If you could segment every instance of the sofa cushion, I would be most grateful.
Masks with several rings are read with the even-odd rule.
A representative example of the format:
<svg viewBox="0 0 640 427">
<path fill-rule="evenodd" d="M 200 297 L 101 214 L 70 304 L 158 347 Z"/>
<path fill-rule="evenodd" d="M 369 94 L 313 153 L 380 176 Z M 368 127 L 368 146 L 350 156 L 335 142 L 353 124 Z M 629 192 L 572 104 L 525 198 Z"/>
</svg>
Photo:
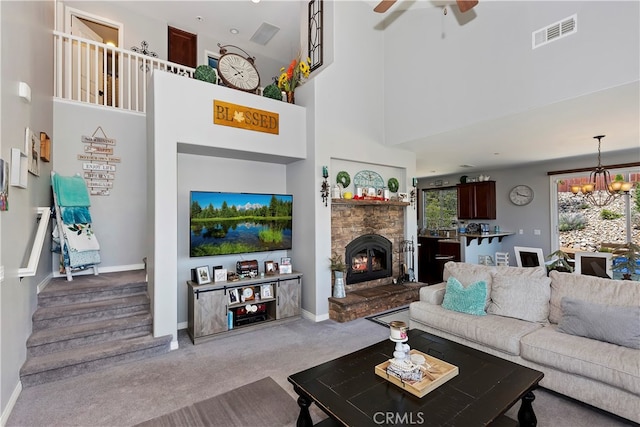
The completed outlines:
<svg viewBox="0 0 640 427">
<path fill-rule="evenodd" d="M 446 282 L 451 275 L 456 278 L 462 285 L 466 287 L 473 283 L 480 281 L 485 281 L 487 288 L 487 293 L 485 305 L 485 311 L 490 301 L 490 297 L 492 277 L 492 273 L 495 269 L 495 267 L 468 263 L 450 261 L 444 264 L 443 279 Z"/>
<path fill-rule="evenodd" d="M 422 323 L 431 327 L 468 340 L 504 353 L 516 356 L 520 355 L 520 341 L 523 336 L 542 327 L 540 324 L 504 317 L 491 315 L 483 316 L 476 316 L 444 309 L 440 306 L 420 301 L 411 303 L 409 311 L 411 321 Z"/>
<path fill-rule="evenodd" d="M 488 313 L 503 316 L 511 317 L 528 321 L 533 322 L 547 323 L 549 312 L 550 286 L 551 280 L 545 275 L 542 277 L 534 277 L 527 275 L 507 274 L 503 274 L 496 272 L 493 276 L 491 295 L 491 301 L 487 310 Z"/>
<path fill-rule="evenodd" d="M 419 293 L 420 301 L 424 301 L 433 304 L 437 305 L 441 305 L 443 301 L 444 296 L 446 287 L 446 283 L 439 283 L 434 285 L 426 286 L 421 287 Z"/>
<path fill-rule="evenodd" d="M 640 349 L 640 306 L 634 307 L 626 307 L 611 305 L 596 304 L 564 296 L 561 301 L 562 316 L 557 329 L 561 332 L 607 342 L 635 349 Z"/>
<path fill-rule="evenodd" d="M 485 305 L 487 294 L 487 284 L 483 281 L 477 281 L 465 287 L 454 277 L 450 277 L 447 281 L 442 307 L 446 309 L 474 315 L 482 316 L 486 315 L 485 309 Z"/>
<path fill-rule="evenodd" d="M 549 276 L 552 280 L 551 287 L 551 292 L 549 322 L 557 324 L 562 316 L 561 301 L 563 297 L 570 297 L 580 299 L 584 301 L 601 304 L 607 304 L 623 306 L 637 306 L 640 299 L 640 282 L 616 280 L 576 274 L 559 272 L 554 270 L 550 272 Z"/>
<path fill-rule="evenodd" d="M 557 330 L 557 325 L 548 325 L 522 337 L 521 342 L 521 355 L 524 359 L 565 372 L 582 376 L 603 382 L 636 394 L 640 394 L 640 351 L 604 342 L 562 333 Z"/>
</svg>

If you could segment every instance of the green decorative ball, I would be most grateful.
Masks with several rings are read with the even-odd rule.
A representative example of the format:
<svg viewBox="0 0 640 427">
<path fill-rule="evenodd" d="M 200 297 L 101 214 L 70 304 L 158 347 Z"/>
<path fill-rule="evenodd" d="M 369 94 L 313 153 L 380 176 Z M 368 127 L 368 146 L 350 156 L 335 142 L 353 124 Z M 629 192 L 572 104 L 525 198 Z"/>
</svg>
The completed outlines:
<svg viewBox="0 0 640 427">
<path fill-rule="evenodd" d="M 194 78 L 203 81 L 215 84 L 217 79 L 215 71 L 212 66 L 206 65 L 201 65 L 196 68 L 194 75 Z"/>
<path fill-rule="evenodd" d="M 282 100 L 282 93 L 279 87 L 274 83 L 272 83 L 264 88 L 263 91 L 263 96 L 266 97 L 274 99 Z"/>
</svg>

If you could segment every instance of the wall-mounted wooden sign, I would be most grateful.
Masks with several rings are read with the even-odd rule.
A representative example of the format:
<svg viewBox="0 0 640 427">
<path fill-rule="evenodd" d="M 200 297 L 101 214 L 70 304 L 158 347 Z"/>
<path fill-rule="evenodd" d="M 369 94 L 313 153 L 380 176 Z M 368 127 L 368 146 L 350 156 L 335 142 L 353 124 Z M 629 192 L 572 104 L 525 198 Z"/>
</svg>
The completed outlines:
<svg viewBox="0 0 640 427">
<path fill-rule="evenodd" d="M 279 134 L 279 114 L 267 111 L 230 103 L 218 100 L 213 100 L 213 120 L 214 124 L 256 131 L 273 134 Z"/>
</svg>

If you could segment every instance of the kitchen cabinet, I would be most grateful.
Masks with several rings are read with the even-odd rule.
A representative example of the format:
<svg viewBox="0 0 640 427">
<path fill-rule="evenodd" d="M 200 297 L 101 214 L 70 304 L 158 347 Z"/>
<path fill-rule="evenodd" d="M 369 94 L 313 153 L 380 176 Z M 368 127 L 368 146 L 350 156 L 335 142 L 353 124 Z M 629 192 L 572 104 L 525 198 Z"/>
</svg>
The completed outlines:
<svg viewBox="0 0 640 427">
<path fill-rule="evenodd" d="M 301 281 L 302 275 L 298 273 L 280 274 L 252 279 L 243 279 L 236 281 L 198 285 L 191 281 L 187 281 L 188 291 L 188 326 L 187 331 L 194 344 L 216 337 L 230 335 L 237 331 L 249 328 L 257 328 L 264 325 L 279 323 L 299 318 L 301 313 Z"/>
<path fill-rule="evenodd" d="M 495 181 L 484 181 L 482 182 L 466 183 L 457 185 L 458 219 L 470 220 L 479 219 L 496 219 L 496 194 Z"/>
<path fill-rule="evenodd" d="M 445 237 L 431 236 L 420 236 L 418 239 L 418 281 L 423 283 L 434 284 L 442 282 L 444 265 L 447 261 L 460 261 L 461 257 L 461 249 L 459 240 Z"/>
</svg>

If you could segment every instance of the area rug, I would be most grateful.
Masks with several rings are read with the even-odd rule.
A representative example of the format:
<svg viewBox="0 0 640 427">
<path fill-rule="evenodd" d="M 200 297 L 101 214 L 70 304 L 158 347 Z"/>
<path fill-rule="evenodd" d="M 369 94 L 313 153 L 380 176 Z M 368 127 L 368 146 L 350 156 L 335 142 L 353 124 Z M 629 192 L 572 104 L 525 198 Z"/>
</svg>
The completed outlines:
<svg viewBox="0 0 640 427">
<path fill-rule="evenodd" d="M 270 377 L 265 378 L 211 398 L 196 403 L 139 424 L 138 427 L 210 426 L 236 426 L 240 427 L 253 426 L 295 426 L 299 411 L 299 407 L 292 397 Z"/>
<path fill-rule="evenodd" d="M 404 305 L 406 306 L 399 307 L 389 310 L 370 316 L 366 317 L 366 319 L 383 326 L 388 327 L 390 322 L 394 320 L 398 320 L 405 321 L 408 327 L 409 325 L 408 319 L 409 317 L 409 310 L 408 305 Z"/>
</svg>

